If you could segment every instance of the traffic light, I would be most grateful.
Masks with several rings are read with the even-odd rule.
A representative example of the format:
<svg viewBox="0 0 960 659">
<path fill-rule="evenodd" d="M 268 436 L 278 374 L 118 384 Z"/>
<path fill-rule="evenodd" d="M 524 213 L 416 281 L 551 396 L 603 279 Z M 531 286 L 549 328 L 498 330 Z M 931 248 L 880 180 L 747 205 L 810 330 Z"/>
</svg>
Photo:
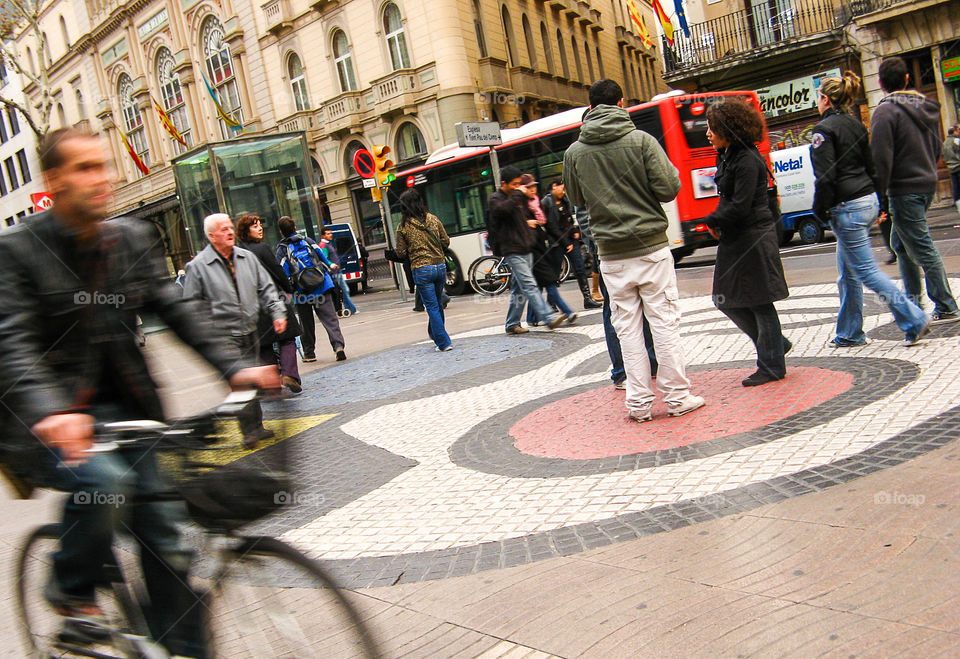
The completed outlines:
<svg viewBox="0 0 960 659">
<path fill-rule="evenodd" d="M 396 178 L 394 174 L 390 171 L 394 166 L 394 162 L 387 157 L 391 151 L 390 147 L 386 145 L 373 145 L 372 152 L 374 158 L 375 172 L 375 176 L 378 186 L 383 187 L 389 186 Z"/>
</svg>

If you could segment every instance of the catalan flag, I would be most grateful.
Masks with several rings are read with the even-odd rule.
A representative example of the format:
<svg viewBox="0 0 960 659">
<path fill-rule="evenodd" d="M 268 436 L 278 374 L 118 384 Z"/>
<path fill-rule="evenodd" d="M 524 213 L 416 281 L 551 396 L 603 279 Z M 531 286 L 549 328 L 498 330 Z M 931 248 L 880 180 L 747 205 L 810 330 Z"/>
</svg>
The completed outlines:
<svg viewBox="0 0 960 659">
<path fill-rule="evenodd" d="M 151 100 L 158 114 L 161 123 L 169 134 L 182 145 L 187 149 L 188 145 L 169 116 L 155 99 L 154 100 L 151 95 Z"/>
<path fill-rule="evenodd" d="M 654 9 L 658 19 L 660 22 L 664 32 L 664 35 L 669 45 L 673 46 L 674 42 L 673 35 L 674 29 L 672 23 L 662 7 L 660 0 L 653 0 Z"/>
<path fill-rule="evenodd" d="M 203 75 L 203 80 L 208 91 L 215 104 L 218 114 L 225 124 L 233 130 L 238 130 L 242 128 L 241 124 L 227 114 L 221 105 L 214 89 L 210 84 L 205 75 Z"/>
<path fill-rule="evenodd" d="M 628 12 L 633 22 L 639 31 L 639 35 L 645 46 L 651 47 L 653 44 L 650 34 L 637 5 L 637 0 L 627 0 Z"/>
<path fill-rule="evenodd" d="M 137 168 L 145 175 L 151 174 L 149 168 L 146 166 L 128 140 L 125 134 L 122 130 L 118 130 L 122 141 Z"/>
</svg>

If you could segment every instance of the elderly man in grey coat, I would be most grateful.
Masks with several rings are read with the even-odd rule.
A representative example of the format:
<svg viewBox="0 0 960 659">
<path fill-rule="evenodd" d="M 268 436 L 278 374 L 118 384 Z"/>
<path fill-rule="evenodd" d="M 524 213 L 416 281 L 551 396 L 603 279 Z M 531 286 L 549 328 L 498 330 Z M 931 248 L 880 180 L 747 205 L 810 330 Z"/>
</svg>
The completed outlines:
<svg viewBox="0 0 960 659">
<path fill-rule="evenodd" d="M 219 213 L 204 218 L 204 230 L 210 242 L 193 260 L 186 264 L 183 282 L 183 297 L 197 299 L 209 307 L 211 320 L 227 334 L 226 338 L 242 358 L 257 359 L 260 338 L 256 335 L 261 309 L 272 317 L 274 331 L 280 335 L 286 330 L 286 314 L 284 305 L 269 275 L 253 253 L 235 246 L 234 226 L 228 215 Z M 256 448 L 259 442 L 270 438 L 274 434 L 262 425 L 262 409 L 256 404 L 250 412 L 238 416 L 244 438 L 244 446 L 249 449 Z"/>
</svg>

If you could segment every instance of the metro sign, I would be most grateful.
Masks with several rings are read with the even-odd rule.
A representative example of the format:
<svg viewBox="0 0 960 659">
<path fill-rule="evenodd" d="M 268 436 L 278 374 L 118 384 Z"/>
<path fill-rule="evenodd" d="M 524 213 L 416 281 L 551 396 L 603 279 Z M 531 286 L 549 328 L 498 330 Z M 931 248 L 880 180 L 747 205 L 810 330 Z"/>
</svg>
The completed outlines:
<svg viewBox="0 0 960 659">
<path fill-rule="evenodd" d="M 53 205 L 53 200 L 51 194 L 47 192 L 42 192 L 38 193 L 34 193 L 30 195 L 31 202 L 34 208 L 34 212 L 38 212 L 51 209 Z"/>
</svg>

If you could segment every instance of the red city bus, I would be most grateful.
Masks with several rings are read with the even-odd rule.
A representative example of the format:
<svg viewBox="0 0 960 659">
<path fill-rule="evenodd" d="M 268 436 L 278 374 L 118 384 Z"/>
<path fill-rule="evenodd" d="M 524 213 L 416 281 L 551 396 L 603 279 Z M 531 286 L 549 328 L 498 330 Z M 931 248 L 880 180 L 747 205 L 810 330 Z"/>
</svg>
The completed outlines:
<svg viewBox="0 0 960 659">
<path fill-rule="evenodd" d="M 760 111 L 757 95 L 750 91 L 691 94 L 677 92 L 661 95 L 651 101 L 627 109 L 634 124 L 657 139 L 679 171 L 682 187 L 676 200 L 663 205 L 668 218 L 668 236 L 675 259 L 680 260 L 698 248 L 715 243 L 701 221 L 717 206 L 717 192 L 713 181 L 716 153 L 707 140 L 706 107 L 732 96 L 741 96 Z M 489 252 L 485 243 L 487 200 L 495 188 L 488 147 L 464 148 L 452 143 L 435 151 L 422 166 L 398 172 L 389 192 L 395 223 L 399 222 L 395 201 L 407 188 L 416 187 L 423 195 L 428 208 L 443 222 L 451 240 L 450 250 L 460 266 L 458 272 L 448 273 L 448 290 L 455 294 L 463 290 L 462 274 L 475 259 Z M 577 139 L 585 108 L 576 108 L 527 123 L 523 127 L 502 130 L 502 144 L 495 148 L 500 166 L 513 165 L 534 176 L 540 183 L 540 196 L 549 192 L 551 180 L 562 176 L 562 164 L 565 151 Z M 769 140 L 765 132 L 759 150 L 769 162 Z"/>
</svg>

